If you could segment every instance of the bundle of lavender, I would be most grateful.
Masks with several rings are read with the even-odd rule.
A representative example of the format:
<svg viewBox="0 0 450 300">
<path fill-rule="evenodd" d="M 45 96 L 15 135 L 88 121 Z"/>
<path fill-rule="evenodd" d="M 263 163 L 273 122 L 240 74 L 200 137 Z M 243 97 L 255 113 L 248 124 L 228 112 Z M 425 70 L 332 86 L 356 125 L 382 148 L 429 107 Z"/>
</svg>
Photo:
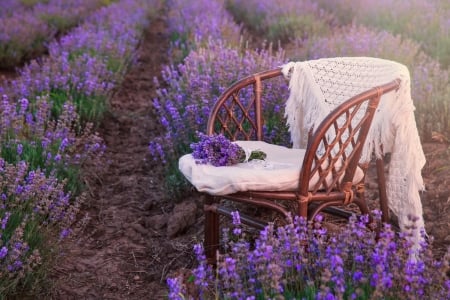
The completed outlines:
<svg viewBox="0 0 450 300">
<path fill-rule="evenodd" d="M 228 166 L 253 160 L 265 160 L 267 154 L 260 150 L 247 150 L 229 140 L 222 134 L 213 135 L 209 136 L 203 133 L 197 132 L 199 139 L 198 143 L 191 143 L 190 146 L 193 151 L 192 154 L 197 164 L 210 164 L 217 167 L 220 166 Z"/>
</svg>

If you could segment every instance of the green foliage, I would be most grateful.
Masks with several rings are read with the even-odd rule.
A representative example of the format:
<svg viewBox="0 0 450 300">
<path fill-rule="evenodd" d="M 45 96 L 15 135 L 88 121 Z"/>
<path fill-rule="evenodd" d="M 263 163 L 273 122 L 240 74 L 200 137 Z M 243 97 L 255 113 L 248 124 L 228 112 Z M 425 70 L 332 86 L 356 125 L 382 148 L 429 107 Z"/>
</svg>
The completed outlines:
<svg viewBox="0 0 450 300">
<path fill-rule="evenodd" d="M 100 5 L 103 6 L 108 6 L 119 1 L 120 0 L 100 0 Z"/>
<path fill-rule="evenodd" d="M 82 123 L 91 122 L 98 124 L 103 117 L 106 110 L 107 102 L 107 97 L 103 95 L 87 96 L 82 93 L 72 93 L 71 97 L 74 103 L 77 108 L 77 112 L 79 113 L 80 117 Z"/>
<path fill-rule="evenodd" d="M 39 17 L 47 23 L 50 27 L 55 29 L 58 32 L 65 32 L 71 28 L 72 27 L 76 25 L 78 20 L 74 19 L 68 19 L 67 17 L 54 14 L 43 14 Z"/>
<path fill-rule="evenodd" d="M 175 199 L 177 201 L 181 199 L 188 194 L 192 193 L 193 189 L 192 185 L 191 185 L 180 171 L 179 171 L 177 166 L 174 166 L 167 168 L 166 172 L 165 181 L 165 185 L 167 193 L 167 197 L 171 199 Z"/>
<path fill-rule="evenodd" d="M 59 180 L 64 180 L 65 184 L 65 191 L 71 193 L 71 195 L 76 196 L 80 195 L 85 190 L 85 186 L 82 180 L 82 171 L 80 166 L 59 164 L 55 167 L 56 171 L 55 175 Z"/>
<path fill-rule="evenodd" d="M 67 90 L 54 88 L 50 93 L 49 98 L 52 104 L 51 112 L 54 119 L 57 120 L 63 111 L 64 104 L 68 102 L 69 98 L 73 102 L 80 119 L 81 124 L 85 124 L 91 122 L 98 124 L 103 117 L 107 109 L 107 95 L 87 95 L 83 92 L 79 92 L 73 89 Z"/>
<path fill-rule="evenodd" d="M 286 42 L 297 37 L 303 39 L 313 36 L 326 34 L 329 30 L 330 16 L 318 11 L 312 2 L 308 1 L 277 1 L 256 1 L 250 0 L 246 1 L 236 0 L 226 0 L 226 8 L 231 12 L 237 22 L 245 24 L 245 27 L 257 34 L 262 36 L 271 42 Z"/>
<path fill-rule="evenodd" d="M 42 287 L 49 287 L 51 284 L 48 279 L 48 272 L 52 268 L 51 263 L 58 248 L 53 235 L 48 233 L 54 231 L 54 228 L 40 226 L 37 220 L 31 220 L 25 225 L 24 236 L 24 240 L 29 242 L 30 248 L 35 250 L 26 258 L 33 262 L 33 272 L 25 272 L 22 277 L 15 277 L 11 276 L 8 280 L 0 280 L 0 300 L 17 299 L 28 299 L 35 298 L 37 293 L 41 292 L 44 288 Z M 13 224 L 15 223 L 16 228 L 20 226 L 19 218 L 24 218 L 19 216 L 14 216 Z M 12 226 L 8 230 L 12 232 L 14 227 Z"/>
<path fill-rule="evenodd" d="M 288 41 L 294 37 L 296 38 L 305 39 L 309 38 L 313 36 L 321 36 L 329 32 L 329 26 L 324 20 L 313 15 L 307 15 L 300 17 L 293 15 L 287 15 L 282 17 L 272 24 L 267 28 L 267 35 L 270 41 L 276 41 L 278 40 L 283 41 Z"/>
<path fill-rule="evenodd" d="M 46 49 L 44 45 L 49 39 L 50 32 L 47 32 L 45 26 L 38 26 L 32 22 L 27 20 L 23 20 L 22 27 L 17 27 L 15 35 L 10 35 L 8 40 L 0 43 L 0 68 L 8 70 L 13 68 L 27 60 L 41 53 Z"/>
<path fill-rule="evenodd" d="M 45 168 L 46 152 L 42 145 L 42 141 L 38 140 L 28 141 L 26 140 L 20 143 L 23 147 L 22 154 L 19 155 L 17 149 L 19 145 L 14 142 L 3 142 L 1 145 L 1 156 L 5 161 L 9 163 L 16 164 L 20 161 L 25 160 L 29 165 L 31 169 L 35 170 L 39 168 L 43 169 Z"/>
<path fill-rule="evenodd" d="M 43 141 L 39 139 L 35 139 L 31 140 L 26 140 L 19 142 L 22 147 L 21 154 L 18 154 L 18 145 L 20 144 L 15 141 L 3 142 L 1 145 L 1 149 L 0 156 L 7 162 L 15 165 L 22 161 L 27 161 L 30 170 L 44 170 L 47 175 L 55 174 L 58 179 L 66 182 L 65 191 L 70 193 L 75 196 L 79 195 L 83 189 L 83 185 L 81 179 L 81 170 L 78 165 L 70 164 L 64 161 L 55 161 L 52 159 L 48 159 L 48 154 L 53 159 L 58 153 L 58 149 L 61 143 L 61 140 L 55 141 L 44 149 L 43 145 Z"/>
<path fill-rule="evenodd" d="M 264 33 L 267 29 L 264 21 L 266 17 L 266 13 L 264 11 L 255 9 L 253 10 L 247 9 L 247 8 L 232 0 L 226 0 L 226 8 L 230 11 L 234 18 L 237 23 L 244 23 L 246 27 L 253 31 L 257 33 Z"/>
<path fill-rule="evenodd" d="M 20 3 L 27 8 L 31 8 L 35 6 L 35 5 L 39 3 L 46 4 L 50 1 L 48 0 L 20 0 Z"/>
</svg>

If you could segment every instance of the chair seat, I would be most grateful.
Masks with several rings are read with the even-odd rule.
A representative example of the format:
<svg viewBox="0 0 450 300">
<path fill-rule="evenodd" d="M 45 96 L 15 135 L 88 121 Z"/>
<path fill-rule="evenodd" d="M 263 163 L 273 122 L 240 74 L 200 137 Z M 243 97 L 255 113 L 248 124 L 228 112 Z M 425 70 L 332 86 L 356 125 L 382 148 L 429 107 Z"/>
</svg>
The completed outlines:
<svg viewBox="0 0 450 300">
<path fill-rule="evenodd" d="M 205 192 L 212 195 L 225 195 L 238 192 L 253 191 L 294 191 L 298 189 L 299 180 L 299 176 L 306 149 L 294 149 L 267 143 L 262 141 L 235 141 L 238 145 L 247 150 L 261 150 L 267 154 L 266 161 L 251 161 L 247 163 L 240 163 L 232 166 L 216 167 L 204 164 L 197 164 L 191 154 L 186 154 L 179 159 L 179 169 L 183 174 L 196 188 L 200 192 Z M 364 175 L 362 170 L 358 166 L 352 183 L 357 184 L 362 180 Z M 316 174 L 309 182 L 309 187 L 311 188 L 317 183 L 318 177 Z M 327 179 L 331 183 L 331 173 Z M 343 162 L 338 162 L 338 166 Z"/>
</svg>

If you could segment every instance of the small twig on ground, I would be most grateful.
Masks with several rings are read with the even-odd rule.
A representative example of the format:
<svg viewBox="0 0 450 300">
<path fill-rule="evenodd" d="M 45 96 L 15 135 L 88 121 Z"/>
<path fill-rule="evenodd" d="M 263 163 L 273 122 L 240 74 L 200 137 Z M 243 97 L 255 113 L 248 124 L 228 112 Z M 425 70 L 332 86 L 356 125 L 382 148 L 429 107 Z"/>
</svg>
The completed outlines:
<svg viewBox="0 0 450 300">
<path fill-rule="evenodd" d="M 166 269 L 177 259 L 182 255 L 185 253 L 180 253 L 180 254 L 172 259 L 168 264 L 164 265 L 161 276 L 160 281 L 160 283 L 163 283 L 163 279 L 164 279 L 166 273 Z"/>
<path fill-rule="evenodd" d="M 132 251 L 132 255 L 134 260 L 135 267 L 138 267 L 137 261 L 135 256 L 134 251 Z"/>
</svg>

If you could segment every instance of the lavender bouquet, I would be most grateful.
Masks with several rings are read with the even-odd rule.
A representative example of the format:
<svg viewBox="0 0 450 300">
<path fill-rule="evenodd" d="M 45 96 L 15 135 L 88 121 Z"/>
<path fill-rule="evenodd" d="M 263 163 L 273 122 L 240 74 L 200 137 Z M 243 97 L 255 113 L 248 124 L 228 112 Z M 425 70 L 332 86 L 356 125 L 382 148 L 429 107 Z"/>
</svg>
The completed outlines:
<svg viewBox="0 0 450 300">
<path fill-rule="evenodd" d="M 194 150 L 192 154 L 197 164 L 210 164 L 214 166 L 228 166 L 257 159 L 262 160 L 266 159 L 266 154 L 262 151 L 258 150 L 248 151 L 245 150 L 237 144 L 230 141 L 222 134 L 213 135 L 211 136 L 198 132 L 199 142 L 190 144 L 191 149 Z"/>
</svg>

